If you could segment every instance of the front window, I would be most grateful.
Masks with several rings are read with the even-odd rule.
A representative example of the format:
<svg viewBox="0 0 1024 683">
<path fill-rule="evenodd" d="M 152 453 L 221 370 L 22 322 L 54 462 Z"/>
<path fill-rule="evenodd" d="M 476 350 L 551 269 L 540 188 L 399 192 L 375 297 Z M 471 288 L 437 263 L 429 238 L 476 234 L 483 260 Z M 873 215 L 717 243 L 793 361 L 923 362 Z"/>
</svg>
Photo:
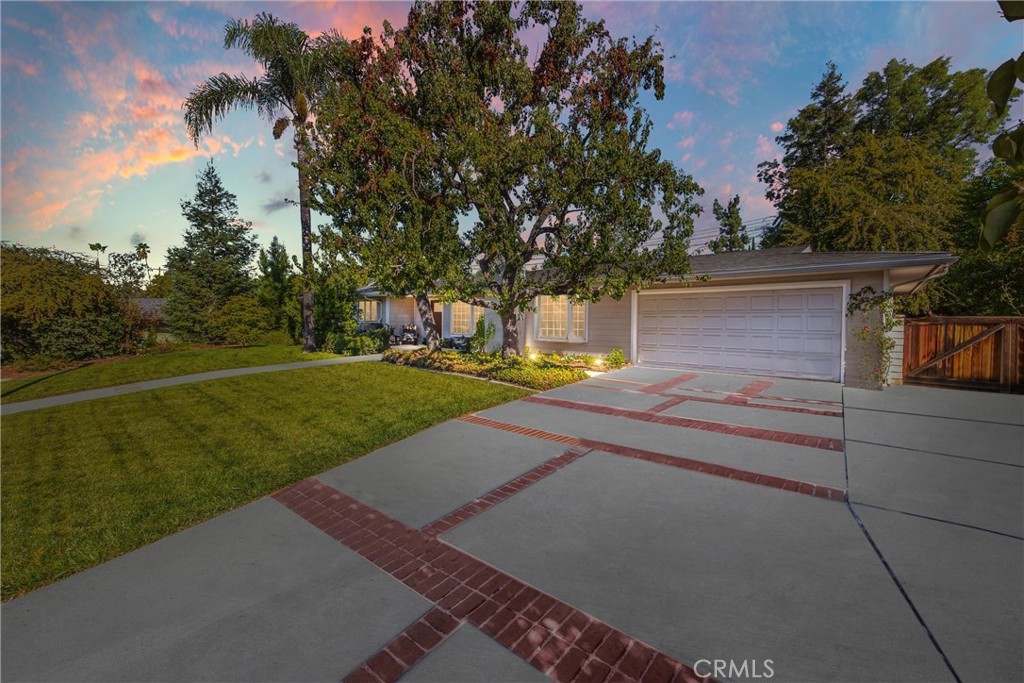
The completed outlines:
<svg viewBox="0 0 1024 683">
<path fill-rule="evenodd" d="M 365 322 L 376 322 L 380 320 L 380 302 L 375 300 L 362 300 L 358 302 L 358 320 Z"/>
<path fill-rule="evenodd" d="M 537 318 L 538 322 L 538 331 L 537 338 L 541 340 L 576 342 L 586 342 L 587 333 L 587 311 L 585 303 L 572 304 L 566 296 L 540 296 Z"/>
<path fill-rule="evenodd" d="M 464 302 L 456 301 L 451 304 L 451 326 L 450 333 L 453 335 L 473 335 L 475 320 L 478 314 L 474 307 Z"/>
</svg>

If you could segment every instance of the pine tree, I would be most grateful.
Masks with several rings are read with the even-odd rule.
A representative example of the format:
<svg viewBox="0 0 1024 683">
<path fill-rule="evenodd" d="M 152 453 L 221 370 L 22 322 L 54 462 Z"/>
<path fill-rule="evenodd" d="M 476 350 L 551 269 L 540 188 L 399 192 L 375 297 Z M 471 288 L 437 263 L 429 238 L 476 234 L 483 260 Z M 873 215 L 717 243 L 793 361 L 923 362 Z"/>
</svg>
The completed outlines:
<svg viewBox="0 0 1024 683">
<path fill-rule="evenodd" d="M 250 293 L 253 287 L 252 262 L 258 247 L 249 222 L 238 219 L 236 196 L 225 189 L 212 161 L 199 173 L 195 197 L 181 201 L 182 214 L 190 226 L 183 234 L 184 246 L 169 248 L 167 258 L 167 267 L 174 275 L 172 291 L 164 310 L 170 327 L 180 338 L 189 341 L 219 341 L 209 324 L 216 313 L 231 297 Z"/>
<path fill-rule="evenodd" d="M 750 238 L 745 229 L 740 212 L 740 195 L 735 195 L 724 208 L 716 198 L 713 204 L 713 213 L 720 225 L 718 237 L 707 244 L 708 248 L 714 253 L 744 250 L 750 248 Z"/>
</svg>

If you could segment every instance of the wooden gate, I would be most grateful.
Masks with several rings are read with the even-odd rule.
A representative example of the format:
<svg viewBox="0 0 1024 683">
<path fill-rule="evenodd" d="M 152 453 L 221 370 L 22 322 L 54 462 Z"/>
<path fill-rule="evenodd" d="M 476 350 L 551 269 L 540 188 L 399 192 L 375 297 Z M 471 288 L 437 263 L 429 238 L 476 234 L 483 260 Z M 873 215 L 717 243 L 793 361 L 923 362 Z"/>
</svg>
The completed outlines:
<svg viewBox="0 0 1024 683">
<path fill-rule="evenodd" d="M 903 380 L 905 384 L 914 384 L 991 390 L 1024 394 L 1024 317 L 930 317 L 918 319 L 906 319 L 904 325 Z"/>
</svg>

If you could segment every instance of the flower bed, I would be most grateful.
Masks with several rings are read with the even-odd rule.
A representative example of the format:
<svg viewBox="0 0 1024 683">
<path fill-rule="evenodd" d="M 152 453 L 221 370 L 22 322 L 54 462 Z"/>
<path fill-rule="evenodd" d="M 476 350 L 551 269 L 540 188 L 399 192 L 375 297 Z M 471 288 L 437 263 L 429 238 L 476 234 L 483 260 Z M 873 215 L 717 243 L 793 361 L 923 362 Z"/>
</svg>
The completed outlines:
<svg viewBox="0 0 1024 683">
<path fill-rule="evenodd" d="M 471 375 L 504 382 L 542 391 L 570 384 L 588 378 L 586 372 L 579 368 L 564 367 L 553 364 L 543 359 L 503 358 L 494 354 L 473 354 L 441 349 L 433 351 L 421 349 L 412 351 L 389 350 L 384 353 L 383 360 L 391 363 Z"/>
</svg>

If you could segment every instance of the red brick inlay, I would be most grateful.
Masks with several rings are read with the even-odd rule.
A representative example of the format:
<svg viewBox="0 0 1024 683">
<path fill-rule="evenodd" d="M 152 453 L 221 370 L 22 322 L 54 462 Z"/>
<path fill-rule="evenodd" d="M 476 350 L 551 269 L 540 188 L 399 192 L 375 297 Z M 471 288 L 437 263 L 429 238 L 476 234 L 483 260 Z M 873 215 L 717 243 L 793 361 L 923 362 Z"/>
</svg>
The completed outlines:
<svg viewBox="0 0 1024 683">
<path fill-rule="evenodd" d="M 519 478 L 515 479 L 422 528 L 421 532 L 432 537 L 438 536 L 460 525 L 471 518 L 507 499 L 524 488 L 546 477 L 576 460 L 590 450 L 578 446 L 574 446 L 561 455 L 542 464 Z"/>
<path fill-rule="evenodd" d="M 697 373 L 683 373 L 666 381 L 656 384 L 646 386 L 640 389 L 642 393 L 659 394 L 678 385 L 699 377 Z"/>
<path fill-rule="evenodd" d="M 563 683 L 590 681 L 645 681 L 656 675 L 666 681 L 690 682 L 705 681 L 691 667 L 670 657 L 579 610 L 462 551 L 415 530 L 314 479 L 308 479 L 272 495 L 280 503 L 430 601 L 436 606 L 343 679 L 347 683 L 366 681 L 385 683 L 397 680 L 433 648 L 467 621 L 556 681 Z"/>
<path fill-rule="evenodd" d="M 724 404 L 736 405 L 744 407 L 795 413 L 816 415 L 830 417 L 843 417 L 842 412 L 827 410 L 794 406 L 784 406 L 765 404 L 758 404 L 752 403 L 747 400 L 731 400 L 727 397 L 725 400 L 716 398 L 693 396 L 681 397 L 683 401 L 688 400 L 700 402 Z M 666 401 L 665 407 L 657 406 L 652 411 L 659 408 L 666 409 L 672 406 Z"/>
<path fill-rule="evenodd" d="M 534 395 L 520 399 L 528 402 L 649 422 L 758 439 L 781 442 L 794 445 L 833 451 L 842 451 L 844 447 L 842 439 L 838 439 L 725 423 L 662 414 L 645 411 L 607 406 Z"/>
<path fill-rule="evenodd" d="M 763 380 L 758 380 L 738 390 L 736 393 L 746 397 L 753 397 L 758 395 L 773 385 L 773 381 Z"/>
<path fill-rule="evenodd" d="M 679 456 L 666 454 L 590 439 L 569 437 L 539 430 L 530 430 L 532 436 L 549 440 L 557 440 L 570 439 L 579 446 L 583 447 L 688 470 L 708 475 L 722 477 L 744 482 L 840 502 L 845 500 L 845 492 L 841 489 L 783 477 L 768 475 Z M 467 415 L 458 419 L 471 423 L 501 430 L 522 433 L 518 426 L 473 415 Z"/>
</svg>

